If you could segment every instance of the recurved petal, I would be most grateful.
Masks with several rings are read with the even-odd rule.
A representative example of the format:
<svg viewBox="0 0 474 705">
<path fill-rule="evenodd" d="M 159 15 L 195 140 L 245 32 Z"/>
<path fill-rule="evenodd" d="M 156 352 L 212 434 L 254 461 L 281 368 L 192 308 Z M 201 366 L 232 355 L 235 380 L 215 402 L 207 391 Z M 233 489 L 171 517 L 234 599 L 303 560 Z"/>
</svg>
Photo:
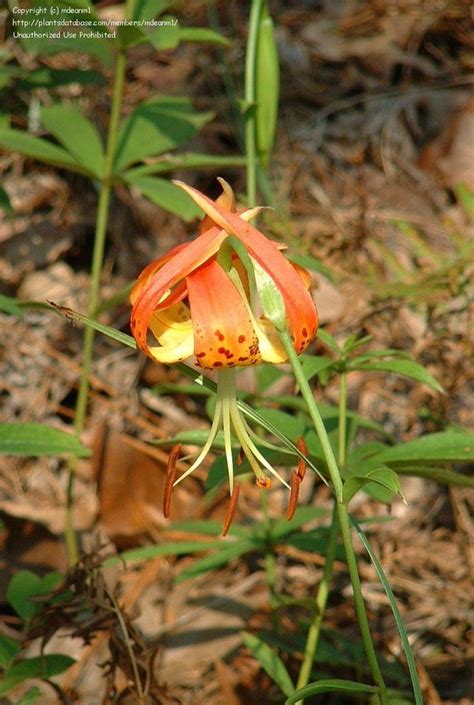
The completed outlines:
<svg viewBox="0 0 474 705">
<path fill-rule="evenodd" d="M 211 260 L 187 276 L 188 293 L 194 332 L 194 353 L 198 363 L 202 367 L 212 369 L 227 367 L 250 365 L 260 360 L 258 341 L 248 309 L 239 291 L 216 260 Z"/>
<path fill-rule="evenodd" d="M 133 287 L 129 295 L 129 299 L 132 305 L 133 305 L 140 295 L 144 288 L 156 272 L 160 269 L 171 259 L 188 246 L 188 243 L 184 243 L 174 247 L 165 255 L 153 261 L 143 269 Z"/>
<path fill-rule="evenodd" d="M 227 232 L 239 238 L 260 266 L 268 272 L 283 296 L 289 326 L 297 353 L 301 353 L 316 334 L 318 323 L 316 307 L 300 275 L 279 251 L 277 246 L 267 238 L 258 230 L 235 214 L 225 211 L 217 204 L 195 189 L 179 181 L 173 182 L 187 192 L 214 222 Z"/>
<path fill-rule="evenodd" d="M 176 247 L 173 255 L 166 256 L 167 260 L 164 265 L 156 265 L 156 262 L 149 266 L 147 274 L 143 277 L 143 283 L 136 285 L 137 289 L 134 293 L 134 301 L 130 323 L 133 334 L 141 350 L 146 354 L 150 355 L 149 347 L 147 341 L 147 333 L 153 313 L 162 300 L 164 294 L 182 280 L 191 272 L 199 267 L 216 253 L 226 236 L 225 232 L 215 225 L 176 253 Z"/>
</svg>

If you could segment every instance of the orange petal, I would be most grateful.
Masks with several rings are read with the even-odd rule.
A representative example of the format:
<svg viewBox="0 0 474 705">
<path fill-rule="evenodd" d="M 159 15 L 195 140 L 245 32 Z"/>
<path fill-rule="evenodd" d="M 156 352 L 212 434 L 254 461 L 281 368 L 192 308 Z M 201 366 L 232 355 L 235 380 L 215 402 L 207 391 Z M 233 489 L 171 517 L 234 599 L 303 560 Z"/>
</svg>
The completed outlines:
<svg viewBox="0 0 474 705">
<path fill-rule="evenodd" d="M 209 369 L 224 367 L 242 366 L 254 364 L 260 360 L 258 340 L 248 310 L 238 290 L 219 264 L 215 260 L 211 260 L 186 277 L 194 335 L 194 353 L 200 366 Z"/>
<path fill-rule="evenodd" d="M 232 188 L 223 178 L 218 178 L 218 180 L 221 185 L 223 190 L 222 192 L 215 202 L 219 204 L 224 210 L 234 212 L 236 211 L 236 207 L 235 196 Z M 201 222 L 199 229 L 200 234 L 210 229 L 214 225 L 214 221 L 208 216 L 206 214 L 204 218 Z"/>
<path fill-rule="evenodd" d="M 143 269 L 133 287 L 129 295 L 129 299 L 132 305 L 134 305 L 144 288 L 156 272 L 161 268 L 171 259 L 186 247 L 188 246 L 188 243 L 183 243 L 173 248 L 165 255 L 153 261 Z"/>
<path fill-rule="evenodd" d="M 283 296 L 290 330 L 297 353 L 301 353 L 315 336 L 318 325 L 318 318 L 315 305 L 300 275 L 279 251 L 277 246 L 251 225 L 233 213 L 226 211 L 195 189 L 179 181 L 175 181 L 206 213 L 213 221 L 227 232 L 238 237 L 258 263 L 266 270 L 273 280 Z"/>
<path fill-rule="evenodd" d="M 193 241 L 184 246 L 178 246 L 170 254 L 165 256 L 167 260 L 164 265 L 158 264 L 162 259 L 153 263 L 146 268 L 133 291 L 133 305 L 130 323 L 131 329 L 139 347 L 145 354 L 149 354 L 149 348 L 147 340 L 147 334 L 152 314 L 159 304 L 164 294 L 181 280 L 205 262 L 216 253 L 227 235 L 218 227 L 212 227 Z"/>
</svg>

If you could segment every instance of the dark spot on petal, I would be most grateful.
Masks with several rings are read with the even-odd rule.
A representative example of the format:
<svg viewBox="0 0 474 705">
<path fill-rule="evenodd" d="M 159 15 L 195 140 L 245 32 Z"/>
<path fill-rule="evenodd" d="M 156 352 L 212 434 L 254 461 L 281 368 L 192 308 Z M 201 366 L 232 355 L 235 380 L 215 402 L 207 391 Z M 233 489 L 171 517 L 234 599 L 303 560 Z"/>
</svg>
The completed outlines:
<svg viewBox="0 0 474 705">
<path fill-rule="evenodd" d="M 241 362 L 245 361 L 249 359 L 248 357 L 240 357 L 239 356 L 238 361 Z"/>
<path fill-rule="evenodd" d="M 226 349 L 223 347 L 219 347 L 218 349 L 218 353 L 223 354 L 227 353 L 226 352 Z"/>
<path fill-rule="evenodd" d="M 213 367 L 219 367 L 223 365 L 223 363 L 219 361 L 217 361 L 213 363 Z"/>
<path fill-rule="evenodd" d="M 305 326 L 302 330 L 302 334 L 304 338 L 308 337 L 308 333 L 306 328 Z"/>
<path fill-rule="evenodd" d="M 240 335 L 238 338 L 238 342 L 241 343 L 243 343 L 246 339 L 247 338 L 243 335 Z"/>
<path fill-rule="evenodd" d="M 195 355 L 197 356 L 195 357 L 200 358 L 205 357 L 206 353 L 205 352 L 201 352 Z"/>
</svg>

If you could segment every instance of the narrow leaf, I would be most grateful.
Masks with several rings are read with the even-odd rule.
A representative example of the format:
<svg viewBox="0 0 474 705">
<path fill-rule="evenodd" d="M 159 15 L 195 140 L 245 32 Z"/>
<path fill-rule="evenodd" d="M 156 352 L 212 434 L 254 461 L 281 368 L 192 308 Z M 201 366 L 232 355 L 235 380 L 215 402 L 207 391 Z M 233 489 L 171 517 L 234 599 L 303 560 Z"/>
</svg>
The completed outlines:
<svg viewBox="0 0 474 705">
<path fill-rule="evenodd" d="M 146 197 L 154 203 L 160 206 L 166 210 L 179 216 L 184 220 L 188 222 L 202 215 L 201 209 L 181 190 L 168 181 L 159 177 L 147 176 L 134 177 L 130 178 L 130 173 L 125 173 L 122 178 L 128 183 L 128 185 L 137 189 Z"/>
<path fill-rule="evenodd" d="M 179 40 L 183 41 L 209 43 L 220 44 L 218 45 L 228 46 L 230 42 L 226 37 L 208 28 L 190 27 L 179 27 Z"/>
<path fill-rule="evenodd" d="M 248 632 L 243 632 L 243 640 L 245 645 L 250 651 L 266 672 L 274 682 L 286 696 L 291 696 L 295 691 L 293 683 L 283 662 L 273 649 L 260 638 Z"/>
<path fill-rule="evenodd" d="M 391 608 L 395 619 L 405 655 L 412 683 L 415 700 L 416 705 L 423 705 L 423 698 L 414 657 L 406 630 L 397 603 L 395 596 L 381 564 L 378 558 L 374 552 L 365 534 L 356 520 L 351 517 L 351 522 L 357 533 L 360 540 L 368 553 L 385 591 L 389 599 Z"/>
<path fill-rule="evenodd" d="M 104 165 L 104 155 L 102 141 L 94 125 L 77 109 L 58 104 L 41 110 L 41 119 L 44 126 L 72 155 L 83 167 L 91 172 L 98 178 L 102 176 Z"/>
<path fill-rule="evenodd" d="M 311 696 L 329 692 L 336 692 L 350 695 L 359 696 L 365 693 L 378 693 L 377 687 L 341 679 L 328 679 L 309 684 L 295 692 L 285 701 L 285 705 L 292 705 L 300 700 Z"/>
<path fill-rule="evenodd" d="M 195 562 L 180 573 L 176 580 L 179 583 L 202 574 L 227 565 L 230 561 L 246 553 L 263 548 L 264 542 L 259 543 L 255 541 L 244 540 L 232 541 L 232 544 L 220 543 L 219 550 Z"/>
<path fill-rule="evenodd" d="M 193 108 L 190 99 L 165 96 L 141 103 L 138 107 L 123 123 L 120 129 L 115 167 L 116 172 L 122 171 L 130 164 L 141 160 L 152 155 L 158 155 L 177 147 L 193 137 L 203 125 L 213 118 L 213 114 L 208 112 L 196 112 Z"/>
<path fill-rule="evenodd" d="M 120 554 L 107 559 L 103 563 L 104 568 L 122 561 L 126 562 L 147 560 L 158 556 L 175 555 L 182 555 L 214 549 L 222 548 L 223 540 L 217 541 L 183 541 L 142 547 L 135 549 L 131 549 Z"/>
<path fill-rule="evenodd" d="M 390 465 L 442 462 L 468 462 L 474 460 L 474 433 L 465 431 L 448 430 L 443 432 L 430 434 L 409 442 L 385 449 L 371 458 Z"/>
<path fill-rule="evenodd" d="M 47 455 L 58 455 L 69 454 L 79 457 L 90 457 L 90 451 L 81 443 L 77 437 L 64 431 L 37 423 L 4 423 L 0 424 L 0 453 L 10 455 L 21 455 L 37 457 Z"/>
<path fill-rule="evenodd" d="M 401 490 L 399 480 L 397 475 L 394 471 L 387 467 L 379 467 L 370 470 L 364 474 L 356 474 L 352 475 L 345 481 L 343 489 L 343 496 L 346 503 L 348 503 L 356 493 L 360 489 L 372 483 L 388 490 L 389 496 L 389 502 L 394 494 L 401 494 Z"/>
<path fill-rule="evenodd" d="M 410 378 L 423 383 L 439 392 L 444 392 L 443 388 L 435 378 L 430 374 L 426 370 L 423 366 L 411 360 L 402 360 L 398 359 L 370 362 L 361 362 L 356 358 L 348 364 L 348 370 L 381 371 L 397 374 Z"/>
<path fill-rule="evenodd" d="M 64 149 L 44 139 L 39 138 L 22 131 L 8 128 L 0 128 L 0 146 L 10 151 L 19 153 L 60 168 L 65 168 L 77 172 L 90 175 L 92 172 L 81 165 Z"/>
</svg>

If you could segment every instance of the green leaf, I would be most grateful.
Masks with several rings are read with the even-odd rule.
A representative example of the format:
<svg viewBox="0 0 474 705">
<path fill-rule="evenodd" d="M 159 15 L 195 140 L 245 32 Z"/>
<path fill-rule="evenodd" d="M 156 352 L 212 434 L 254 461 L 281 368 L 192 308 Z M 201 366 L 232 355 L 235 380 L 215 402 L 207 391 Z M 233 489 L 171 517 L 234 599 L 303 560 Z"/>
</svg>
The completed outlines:
<svg viewBox="0 0 474 705">
<path fill-rule="evenodd" d="M 160 21 L 163 23 L 167 23 L 150 30 L 145 33 L 145 41 L 148 41 L 156 51 L 167 51 L 176 49 L 181 41 L 179 22 L 175 18 L 170 16 L 163 16 Z"/>
<path fill-rule="evenodd" d="M 122 562 L 147 560 L 158 556 L 175 555 L 182 555 L 214 549 L 220 549 L 223 545 L 223 540 L 217 541 L 182 541 L 142 547 L 128 550 L 122 553 L 107 559 L 103 563 L 104 568 Z"/>
<path fill-rule="evenodd" d="M 464 183 L 461 182 L 456 185 L 455 189 L 456 197 L 460 202 L 471 224 L 474 224 L 474 192 Z"/>
<path fill-rule="evenodd" d="M 397 465 L 397 473 L 405 475 L 410 475 L 425 478 L 436 482 L 439 484 L 450 486 L 451 485 L 463 487 L 474 487 L 474 476 L 465 474 L 440 467 L 435 467 L 423 465 Z"/>
<path fill-rule="evenodd" d="M 280 87 L 280 76 L 278 50 L 275 35 L 273 22 L 268 10 L 268 4 L 264 1 L 258 24 L 256 40 L 255 75 L 255 101 L 256 105 L 255 116 L 256 137 L 257 149 L 264 166 L 268 166 L 270 156 L 274 145 L 278 113 L 278 107 Z"/>
<path fill-rule="evenodd" d="M 172 4 L 170 0 L 136 0 L 133 10 L 133 20 L 139 20 L 150 21 L 163 12 Z"/>
<path fill-rule="evenodd" d="M 19 304 L 17 299 L 1 294 L 0 295 L 0 311 L 13 315 L 19 318 L 23 318 L 23 310 Z"/>
<path fill-rule="evenodd" d="M 162 157 L 152 163 L 132 168 L 122 174 L 123 179 L 132 181 L 140 176 L 147 176 L 159 173 L 164 173 L 179 169 L 219 169 L 240 167 L 244 167 L 246 163 L 245 157 L 239 156 L 232 156 L 212 155 L 196 153 L 179 153 L 181 154 L 167 155 Z"/>
<path fill-rule="evenodd" d="M 171 532 L 175 531 L 184 532 L 188 532 L 193 534 L 200 533 L 213 536 L 219 536 L 222 532 L 222 523 L 206 519 L 204 520 L 186 521 L 174 522 L 167 527 L 167 531 Z M 233 523 L 228 534 L 229 536 L 234 535 L 243 538 L 248 538 L 252 533 L 252 529 L 248 527 L 244 527 Z M 226 543 L 222 541 L 222 545 L 225 547 Z"/>
<path fill-rule="evenodd" d="M 102 177 L 104 166 L 104 155 L 102 141 L 94 125 L 78 110 L 74 108 L 57 104 L 48 108 L 41 108 L 41 121 L 44 126 L 70 153 L 90 173 L 98 178 Z"/>
<path fill-rule="evenodd" d="M 28 705 L 37 701 L 37 700 L 42 694 L 41 690 L 35 686 L 35 687 L 28 689 L 28 691 L 22 695 L 21 699 L 18 701 L 17 705 Z"/>
<path fill-rule="evenodd" d="M 378 693 L 377 687 L 341 679 L 325 679 L 308 685 L 296 691 L 285 701 L 285 705 L 293 705 L 299 701 L 311 696 L 329 692 L 335 692 L 357 696 L 368 693 Z"/>
<path fill-rule="evenodd" d="M 25 621 L 30 621 L 42 608 L 41 602 L 32 600 L 32 598 L 49 595 L 55 587 L 59 585 L 64 578 L 60 573 L 52 572 L 41 578 L 31 571 L 23 570 L 15 574 L 10 581 L 7 590 L 7 599 L 9 603 L 20 617 Z"/>
<path fill-rule="evenodd" d="M 61 654 L 49 654 L 41 656 L 25 659 L 13 664 L 8 670 L 0 683 L 0 696 L 6 693 L 12 688 L 27 679 L 32 678 L 37 678 L 48 679 L 55 675 L 62 673 L 75 663 L 74 659 L 68 656 Z"/>
<path fill-rule="evenodd" d="M 78 163 L 66 150 L 48 141 L 18 130 L 6 128 L 0 128 L 0 147 L 12 152 L 17 152 L 26 156 L 54 166 L 89 175 L 91 172 Z"/>
<path fill-rule="evenodd" d="M 396 622 L 412 683 L 416 705 L 423 705 L 423 699 L 415 661 L 408 636 L 397 603 L 395 596 L 381 564 L 378 558 L 374 552 L 365 534 L 356 520 L 351 517 L 351 522 L 357 533 L 360 540 L 368 553 L 385 591 L 389 599 L 390 605 Z"/>
<path fill-rule="evenodd" d="M 77 437 L 64 431 L 37 423 L 0 423 L 0 454 L 13 455 L 22 455 L 36 457 L 47 455 L 58 455 L 69 454 L 79 457 L 89 457 L 91 453 L 80 441 Z"/>
<path fill-rule="evenodd" d="M 278 409 L 268 409 L 260 407 L 256 409 L 260 417 L 268 422 L 294 442 L 304 435 L 306 428 L 306 424 L 305 420 L 299 417 L 296 417 Z"/>
<path fill-rule="evenodd" d="M 133 349 L 137 349 L 136 341 L 133 337 L 109 326 L 105 325 L 94 319 L 71 309 L 67 307 L 59 306 L 49 301 L 48 304 L 52 310 L 67 318 L 72 321 L 78 321 L 91 328 L 124 345 Z"/>
<path fill-rule="evenodd" d="M 12 214 L 14 211 L 7 193 L 1 186 L 0 188 L 0 210 L 2 210 L 10 214 Z"/>
<path fill-rule="evenodd" d="M 402 375 L 423 383 L 439 392 L 444 392 L 443 388 L 435 378 L 430 374 L 426 370 L 422 365 L 410 360 L 402 360 L 398 359 L 373 362 L 365 362 L 356 357 L 348 363 L 348 370 L 381 371 Z"/>
<path fill-rule="evenodd" d="M 128 174 L 124 174 L 123 179 L 131 186 L 137 189 L 146 197 L 154 203 L 160 206 L 166 210 L 180 216 L 184 221 L 190 221 L 197 217 L 202 217 L 202 210 L 197 206 L 187 194 L 173 184 L 166 180 L 158 177 L 146 176 L 131 179 Z"/>
<path fill-rule="evenodd" d="M 285 695 L 291 696 L 295 691 L 293 683 L 284 664 L 277 654 L 260 638 L 248 632 L 243 632 L 243 642 L 273 681 Z"/>
<path fill-rule="evenodd" d="M 215 570 L 221 566 L 225 566 L 232 560 L 239 557 L 244 554 L 250 552 L 263 548 L 264 544 L 262 540 L 261 544 L 255 540 L 240 540 L 230 542 L 222 541 L 218 550 L 207 556 L 191 564 L 180 573 L 176 580 L 178 583 L 198 576 L 204 573 Z"/>
<path fill-rule="evenodd" d="M 393 495 L 397 493 L 401 495 L 401 490 L 399 480 L 397 474 L 387 466 L 372 468 L 363 474 L 351 474 L 348 479 L 344 482 L 343 493 L 344 502 L 348 503 L 360 488 L 374 484 L 386 489 L 388 492 L 388 501 L 391 501 Z"/>
<path fill-rule="evenodd" d="M 339 356 L 342 351 L 340 347 L 335 338 L 324 329 L 319 328 L 317 335 L 318 339 L 331 350 Z"/>
<path fill-rule="evenodd" d="M 442 432 L 430 434 L 415 440 L 382 450 L 379 454 L 371 456 L 373 460 L 391 465 L 397 465 L 439 462 L 468 462 L 474 460 L 474 433 L 460 431 L 449 430 Z"/>
<path fill-rule="evenodd" d="M 0 666 L 2 669 L 6 669 L 21 650 L 21 646 L 14 640 L 3 634 L 0 634 Z"/>
<path fill-rule="evenodd" d="M 271 539 L 279 541 L 291 534 L 305 524 L 316 519 L 327 516 L 328 512 L 327 510 L 320 507 L 308 506 L 302 506 L 297 508 L 295 513 L 291 520 L 287 520 L 286 518 L 279 519 L 271 523 L 270 528 Z"/>
<path fill-rule="evenodd" d="M 333 361 L 328 356 L 315 356 L 306 354 L 299 357 L 302 365 L 304 374 L 308 381 L 309 381 L 323 370 L 327 369 L 333 365 Z"/>
<path fill-rule="evenodd" d="M 28 90 L 35 88 L 54 88 L 75 83 L 82 85 L 92 84 L 99 85 L 106 83 L 104 77 L 96 71 L 92 70 L 70 69 L 55 69 L 44 67 L 38 69 L 23 72 L 17 85 L 19 90 L 23 89 Z"/>
<path fill-rule="evenodd" d="M 291 253 L 287 256 L 289 260 L 312 272 L 317 272 L 322 274 L 332 283 L 337 283 L 338 278 L 334 272 L 327 267 L 318 259 L 308 255 L 304 255 L 297 253 Z"/>
<path fill-rule="evenodd" d="M 230 44 L 229 40 L 224 36 L 208 28 L 188 27 L 179 27 L 179 41 L 184 41 L 206 43 L 212 43 L 227 46 Z"/>
<path fill-rule="evenodd" d="M 168 96 L 164 96 L 141 103 L 136 109 L 122 124 L 118 139 L 118 145 L 114 169 L 116 173 L 123 171 L 129 164 L 139 161 L 152 155 L 157 155 L 176 148 L 193 137 L 202 127 L 213 118 L 213 114 L 209 112 L 197 112 L 193 109 L 191 99 Z"/>
</svg>

